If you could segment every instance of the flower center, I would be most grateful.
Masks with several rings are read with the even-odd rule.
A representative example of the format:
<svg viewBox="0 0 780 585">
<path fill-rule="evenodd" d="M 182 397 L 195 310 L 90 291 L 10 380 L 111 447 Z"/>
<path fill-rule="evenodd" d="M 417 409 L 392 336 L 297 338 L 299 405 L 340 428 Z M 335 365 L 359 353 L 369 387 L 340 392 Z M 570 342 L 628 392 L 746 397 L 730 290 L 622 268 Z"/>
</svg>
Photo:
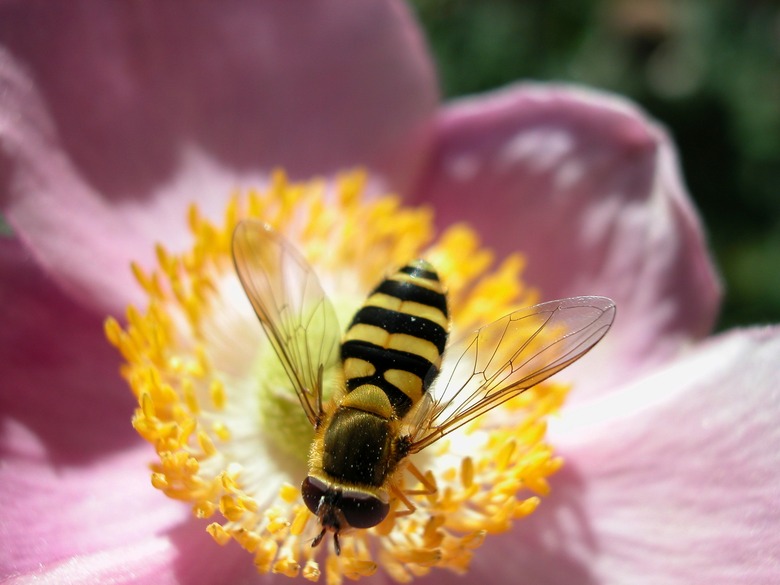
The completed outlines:
<svg viewBox="0 0 780 585">
<path fill-rule="evenodd" d="M 194 207 L 188 216 L 195 243 L 187 253 L 174 256 L 158 245 L 158 267 L 149 272 L 133 264 L 135 276 L 150 298 L 145 310 L 129 307 L 124 329 L 113 317 L 106 320 L 106 335 L 126 359 L 122 372 L 139 401 L 132 425 L 154 446 L 160 459 L 153 465 L 152 484 L 170 497 L 190 503 L 196 516 L 213 519 L 206 529 L 220 545 L 235 540 L 253 555 L 258 570 L 317 580 L 324 569 L 330 583 L 371 574 L 381 567 L 398 581 L 406 581 L 436 566 L 462 572 L 486 534 L 506 531 L 514 520 L 531 513 L 548 489 L 546 478 L 562 465 L 544 442 L 545 418 L 560 406 L 568 389 L 558 384 L 545 383 L 542 389 L 533 388 L 494 410 L 490 428 L 479 418 L 410 458 L 423 475 L 407 472 L 398 480 L 414 509 L 410 512 L 394 497 L 390 513 L 380 525 L 343 534 L 340 555 L 331 542 L 314 550 L 311 545 L 321 527 L 301 499 L 299 486 L 305 477 L 314 431 L 290 383 L 287 372 L 260 325 L 236 275 L 230 253 L 232 232 L 240 219 L 253 218 L 266 222 L 295 246 L 316 271 L 342 325 L 348 324 L 371 290 L 391 270 L 422 256 L 435 267 L 447 288 L 454 339 L 536 300 L 520 281 L 523 259 L 513 254 L 493 269 L 492 253 L 480 248 L 475 233 L 464 224 L 449 228 L 435 242 L 431 211 L 406 207 L 394 196 L 370 197 L 364 193 L 365 175 L 354 172 L 331 184 L 320 182 L 292 184 L 278 171 L 266 190 L 230 200 L 221 226 L 205 220 Z M 323 392 L 326 401 L 343 381 L 327 378 Z"/>
</svg>

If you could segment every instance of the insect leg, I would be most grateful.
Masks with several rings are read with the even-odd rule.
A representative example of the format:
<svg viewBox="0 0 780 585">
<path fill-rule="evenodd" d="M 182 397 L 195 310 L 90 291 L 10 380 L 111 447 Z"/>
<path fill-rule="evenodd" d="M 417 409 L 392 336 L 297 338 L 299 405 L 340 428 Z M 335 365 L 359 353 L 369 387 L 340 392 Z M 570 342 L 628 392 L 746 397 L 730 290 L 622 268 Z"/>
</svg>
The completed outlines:
<svg viewBox="0 0 780 585">
<path fill-rule="evenodd" d="M 410 472 L 422 485 L 422 489 L 407 490 L 395 485 L 391 486 L 390 491 L 407 509 L 394 512 L 395 517 L 403 517 L 412 514 L 416 509 L 416 507 L 407 496 L 420 495 L 428 496 L 436 493 L 437 489 L 433 475 L 429 473 L 428 475 L 423 474 L 413 463 L 408 462 L 406 467 Z"/>
<path fill-rule="evenodd" d="M 394 511 L 394 517 L 397 518 L 407 516 L 412 514 L 416 510 L 416 506 L 407 498 L 403 490 L 398 488 L 397 486 L 391 486 L 390 490 L 393 496 L 406 506 L 407 510 L 398 511 Z"/>
<path fill-rule="evenodd" d="M 322 540 L 326 533 L 326 529 L 324 527 L 319 534 L 315 537 L 311 545 L 312 547 L 313 548 L 318 546 Z"/>
<path fill-rule="evenodd" d="M 408 470 L 422 485 L 422 489 L 412 490 L 404 490 L 405 495 L 431 495 L 437 492 L 437 488 L 434 477 L 430 472 L 424 474 L 410 461 L 407 465 Z"/>
</svg>

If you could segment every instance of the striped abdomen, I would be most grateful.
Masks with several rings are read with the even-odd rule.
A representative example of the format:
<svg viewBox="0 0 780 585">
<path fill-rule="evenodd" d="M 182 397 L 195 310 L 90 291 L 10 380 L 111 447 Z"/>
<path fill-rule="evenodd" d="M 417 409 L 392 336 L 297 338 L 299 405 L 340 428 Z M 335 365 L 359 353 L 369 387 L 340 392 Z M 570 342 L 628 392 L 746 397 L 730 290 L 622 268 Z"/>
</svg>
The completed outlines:
<svg viewBox="0 0 780 585">
<path fill-rule="evenodd" d="M 438 373 L 448 334 L 448 314 L 445 294 L 437 274 L 427 261 L 417 260 L 407 265 L 381 283 L 369 296 L 366 302 L 356 315 L 347 331 L 342 351 L 347 390 L 351 392 L 363 386 L 376 386 L 384 392 L 398 417 L 403 417 L 422 396 Z"/>
</svg>

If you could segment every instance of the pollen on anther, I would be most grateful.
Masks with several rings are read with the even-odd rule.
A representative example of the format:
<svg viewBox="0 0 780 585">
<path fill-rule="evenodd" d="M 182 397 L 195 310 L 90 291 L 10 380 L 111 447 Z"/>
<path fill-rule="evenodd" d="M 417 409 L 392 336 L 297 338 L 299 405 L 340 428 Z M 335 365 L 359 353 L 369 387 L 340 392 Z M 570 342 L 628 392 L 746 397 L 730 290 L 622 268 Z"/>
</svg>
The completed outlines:
<svg viewBox="0 0 780 585">
<path fill-rule="evenodd" d="M 218 523 L 211 523 L 206 529 L 207 531 L 217 543 L 223 546 L 230 542 L 231 538 L 230 534 Z"/>
<path fill-rule="evenodd" d="M 417 564 L 425 566 L 435 564 L 441 557 L 441 551 L 437 549 L 418 549 L 412 548 L 400 552 L 396 555 L 399 560 L 404 563 Z"/>
<path fill-rule="evenodd" d="M 506 442 L 500 450 L 496 459 L 496 463 L 499 470 L 501 471 L 505 470 L 508 466 L 510 462 L 512 456 L 516 447 L 516 442 L 513 440 L 509 440 L 511 441 Z"/>
<path fill-rule="evenodd" d="M 283 518 L 274 518 L 268 521 L 267 530 L 272 534 L 277 533 L 284 529 L 288 528 L 290 525 L 289 521 Z"/>
<path fill-rule="evenodd" d="M 266 539 L 262 539 L 259 544 L 255 554 L 254 563 L 260 573 L 270 573 L 272 564 L 278 552 L 279 546 L 274 540 Z"/>
<path fill-rule="evenodd" d="M 238 505 L 232 496 L 225 495 L 221 498 L 219 504 L 220 511 L 229 521 L 237 521 L 244 515 L 244 509 Z"/>
<path fill-rule="evenodd" d="M 527 488 L 536 493 L 541 495 L 545 495 L 549 494 L 550 490 L 550 486 L 548 482 L 542 477 L 532 476 L 525 478 L 524 482 Z"/>
<path fill-rule="evenodd" d="M 163 490 L 169 487 L 169 484 L 165 475 L 161 473 L 153 473 L 151 477 L 152 484 L 156 489 Z"/>
<path fill-rule="evenodd" d="M 182 391 L 185 403 L 192 414 L 200 414 L 200 407 L 195 393 L 195 389 L 192 380 L 185 378 L 182 382 Z"/>
<path fill-rule="evenodd" d="M 303 577 L 308 580 L 314 582 L 318 581 L 321 574 L 318 564 L 314 560 L 310 559 L 306 563 L 303 569 L 302 574 Z"/>
<path fill-rule="evenodd" d="M 198 443 L 200 447 L 207 456 L 214 456 L 217 452 L 213 442 L 209 436 L 204 432 L 199 432 L 197 435 Z"/>
<path fill-rule="evenodd" d="M 300 566 L 294 559 L 288 558 L 284 558 L 277 561 L 273 566 L 273 572 L 282 574 L 289 577 L 296 577 L 301 568 Z"/>
<path fill-rule="evenodd" d="M 443 516 L 438 515 L 436 516 L 432 516 L 426 524 L 423 533 L 423 541 L 428 548 L 432 548 L 440 546 L 444 536 L 440 529 L 444 526 L 445 520 Z"/>
<path fill-rule="evenodd" d="M 153 400 L 148 392 L 144 392 L 141 396 L 141 409 L 144 415 L 147 419 L 151 419 L 155 417 L 155 409 Z"/>
<path fill-rule="evenodd" d="M 377 565 L 372 561 L 353 558 L 347 558 L 344 562 L 344 573 L 348 576 L 352 575 L 360 577 L 365 577 L 373 575 L 377 569 Z"/>
<path fill-rule="evenodd" d="M 279 495 L 285 502 L 289 503 L 293 503 L 297 501 L 300 495 L 300 490 L 293 485 L 286 483 L 281 486 L 279 491 Z"/>
<path fill-rule="evenodd" d="M 193 508 L 193 512 L 196 517 L 203 519 L 208 518 L 213 515 L 216 510 L 216 506 L 212 502 L 208 501 L 199 501 Z"/>
<path fill-rule="evenodd" d="M 123 333 L 122 329 L 117 320 L 112 317 L 106 319 L 104 326 L 104 331 L 109 342 L 116 346 L 120 345 Z"/>
<path fill-rule="evenodd" d="M 222 421 L 217 421 L 212 425 L 212 429 L 214 433 L 220 440 L 225 441 L 230 441 L 230 431 L 226 425 Z"/>
<path fill-rule="evenodd" d="M 461 464 L 461 480 L 462 484 L 465 488 L 469 488 L 473 485 L 474 475 L 474 467 L 473 460 L 469 457 L 464 457 Z"/>
<path fill-rule="evenodd" d="M 301 506 L 298 509 L 290 526 L 290 533 L 295 536 L 302 534 L 308 521 L 312 514 L 306 508 Z"/>
<path fill-rule="evenodd" d="M 156 274 L 148 275 L 146 273 L 137 263 L 131 261 L 131 270 L 135 279 L 144 290 L 153 298 L 158 298 L 162 297 L 162 290 Z"/>
<path fill-rule="evenodd" d="M 211 399 L 214 406 L 217 410 L 221 410 L 224 408 L 226 399 L 224 385 L 221 381 L 217 380 L 212 380 L 209 390 Z"/>
<path fill-rule="evenodd" d="M 541 502 L 540 498 L 536 497 L 530 497 L 518 503 L 514 511 L 514 518 L 521 518 L 530 514 L 538 507 Z"/>
<path fill-rule="evenodd" d="M 262 539 L 260 535 L 255 532 L 244 528 L 242 528 L 233 532 L 233 538 L 237 541 L 240 546 L 250 553 L 254 553 L 257 549 Z"/>
</svg>

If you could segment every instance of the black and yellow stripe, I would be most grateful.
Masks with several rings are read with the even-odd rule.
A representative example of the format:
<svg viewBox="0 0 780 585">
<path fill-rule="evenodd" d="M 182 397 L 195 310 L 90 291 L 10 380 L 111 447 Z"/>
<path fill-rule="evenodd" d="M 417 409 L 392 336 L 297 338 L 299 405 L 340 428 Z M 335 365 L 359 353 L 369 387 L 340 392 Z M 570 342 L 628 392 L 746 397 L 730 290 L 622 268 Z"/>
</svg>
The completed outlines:
<svg viewBox="0 0 780 585">
<path fill-rule="evenodd" d="M 427 261 L 417 260 L 404 267 L 381 283 L 369 296 L 365 304 L 357 313 L 347 331 L 342 348 L 342 356 L 348 393 L 368 386 L 378 388 L 386 395 L 396 415 L 402 418 L 428 389 L 439 370 L 448 335 L 448 311 L 443 287 L 433 267 Z"/>
</svg>

